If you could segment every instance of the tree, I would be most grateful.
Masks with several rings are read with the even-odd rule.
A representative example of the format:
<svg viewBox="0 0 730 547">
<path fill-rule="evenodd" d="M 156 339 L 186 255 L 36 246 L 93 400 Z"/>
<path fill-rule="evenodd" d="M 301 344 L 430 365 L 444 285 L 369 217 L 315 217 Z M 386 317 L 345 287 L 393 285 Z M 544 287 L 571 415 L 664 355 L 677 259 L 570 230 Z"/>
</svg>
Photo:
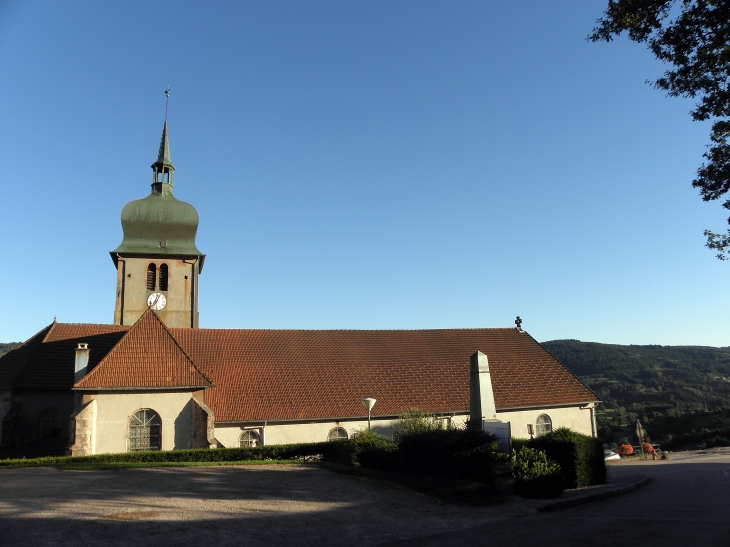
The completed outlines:
<svg viewBox="0 0 730 547">
<path fill-rule="evenodd" d="M 730 77 L 730 0 L 609 0 L 607 9 L 588 37 L 589 41 L 609 41 L 626 31 L 630 40 L 639 43 L 645 43 L 656 58 L 673 66 L 654 82 L 654 86 L 670 95 L 698 99 L 690 113 L 694 121 L 713 121 L 708 149 L 703 155 L 705 161 L 699 168 L 691 185 L 698 188 L 703 201 L 717 200 L 730 191 Z M 717 259 L 730 259 L 730 228 L 727 234 L 717 234 L 705 229 L 706 247 L 717 251 Z M 721 205 L 730 210 L 730 198 Z"/>
</svg>

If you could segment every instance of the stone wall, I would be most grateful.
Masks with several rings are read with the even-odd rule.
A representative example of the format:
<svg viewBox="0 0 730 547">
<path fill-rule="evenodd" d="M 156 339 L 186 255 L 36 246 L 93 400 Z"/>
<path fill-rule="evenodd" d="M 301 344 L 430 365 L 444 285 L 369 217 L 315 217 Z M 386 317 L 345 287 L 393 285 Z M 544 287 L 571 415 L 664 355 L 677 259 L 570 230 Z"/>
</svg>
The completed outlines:
<svg viewBox="0 0 730 547">
<path fill-rule="evenodd" d="M 84 405 L 74 414 L 70 417 L 70 444 L 69 453 L 73 456 L 83 456 L 95 454 L 95 443 L 97 408 L 96 400 L 92 400 Z"/>
</svg>

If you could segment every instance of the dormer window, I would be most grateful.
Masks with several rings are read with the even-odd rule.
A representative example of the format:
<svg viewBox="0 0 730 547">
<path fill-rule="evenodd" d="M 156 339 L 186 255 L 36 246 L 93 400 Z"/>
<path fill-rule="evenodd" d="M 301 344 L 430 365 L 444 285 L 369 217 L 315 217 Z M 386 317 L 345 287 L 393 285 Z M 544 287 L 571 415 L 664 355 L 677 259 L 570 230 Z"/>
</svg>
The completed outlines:
<svg viewBox="0 0 730 547">
<path fill-rule="evenodd" d="M 155 290 L 156 286 L 157 271 L 156 264 L 150 263 L 147 268 L 147 277 L 146 279 L 147 289 L 153 291 Z"/>
</svg>

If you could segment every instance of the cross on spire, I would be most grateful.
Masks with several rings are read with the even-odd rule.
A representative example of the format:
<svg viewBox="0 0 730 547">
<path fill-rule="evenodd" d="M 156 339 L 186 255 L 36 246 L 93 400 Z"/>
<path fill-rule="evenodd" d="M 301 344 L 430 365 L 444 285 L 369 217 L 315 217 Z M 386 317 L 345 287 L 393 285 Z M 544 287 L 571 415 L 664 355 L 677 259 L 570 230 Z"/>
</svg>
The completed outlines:
<svg viewBox="0 0 730 547">
<path fill-rule="evenodd" d="M 521 325 L 522 324 L 522 320 L 519 315 L 518 317 L 517 315 L 515 322 L 516 328 L 521 331 L 522 330 Z"/>
</svg>

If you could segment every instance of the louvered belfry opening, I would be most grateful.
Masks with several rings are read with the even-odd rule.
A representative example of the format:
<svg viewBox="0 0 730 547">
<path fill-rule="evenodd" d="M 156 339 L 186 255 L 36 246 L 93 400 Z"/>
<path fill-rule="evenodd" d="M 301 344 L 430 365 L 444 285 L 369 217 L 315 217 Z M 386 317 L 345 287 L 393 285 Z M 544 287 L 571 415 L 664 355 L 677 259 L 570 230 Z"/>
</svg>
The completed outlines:
<svg viewBox="0 0 730 547">
<path fill-rule="evenodd" d="M 156 286 L 156 264 L 152 263 L 148 265 L 147 272 L 147 290 L 155 290 Z"/>
<path fill-rule="evenodd" d="M 168 291 L 168 265 L 164 263 L 160 265 L 159 272 L 159 291 Z"/>
</svg>

